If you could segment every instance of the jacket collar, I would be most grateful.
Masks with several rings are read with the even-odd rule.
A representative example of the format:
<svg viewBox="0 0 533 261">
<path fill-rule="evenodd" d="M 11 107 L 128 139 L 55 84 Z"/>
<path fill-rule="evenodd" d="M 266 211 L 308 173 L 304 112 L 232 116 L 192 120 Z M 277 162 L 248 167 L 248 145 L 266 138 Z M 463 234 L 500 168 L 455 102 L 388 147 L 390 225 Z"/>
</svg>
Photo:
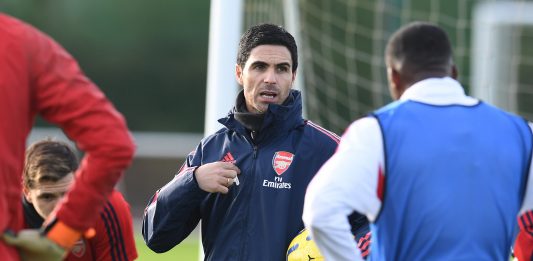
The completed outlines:
<svg viewBox="0 0 533 261">
<path fill-rule="evenodd" d="M 265 113 L 262 125 L 258 131 L 259 137 L 264 136 L 269 136 L 279 134 L 283 134 L 287 131 L 296 127 L 304 123 L 302 116 L 302 106 L 301 93 L 296 90 L 291 90 L 287 99 L 282 105 L 272 104 L 269 105 L 267 110 Z M 238 95 L 236 100 L 236 104 L 226 117 L 219 119 L 218 121 L 229 129 L 242 133 L 247 133 L 249 132 L 242 123 L 235 119 L 235 113 L 237 112 L 239 105 L 244 102 L 244 94 L 242 90 Z"/>
<path fill-rule="evenodd" d="M 45 220 L 37 213 L 32 203 L 28 202 L 24 196 L 22 196 L 22 202 L 24 214 L 24 217 L 26 225 L 30 228 L 40 228 Z"/>
<path fill-rule="evenodd" d="M 441 78 L 431 78 L 420 81 L 407 88 L 400 98 L 400 101 L 411 100 L 423 103 L 435 105 L 449 105 L 456 104 L 469 106 L 479 103 L 478 100 L 466 95 L 463 88 L 459 82 L 449 77 L 445 77 Z"/>
</svg>

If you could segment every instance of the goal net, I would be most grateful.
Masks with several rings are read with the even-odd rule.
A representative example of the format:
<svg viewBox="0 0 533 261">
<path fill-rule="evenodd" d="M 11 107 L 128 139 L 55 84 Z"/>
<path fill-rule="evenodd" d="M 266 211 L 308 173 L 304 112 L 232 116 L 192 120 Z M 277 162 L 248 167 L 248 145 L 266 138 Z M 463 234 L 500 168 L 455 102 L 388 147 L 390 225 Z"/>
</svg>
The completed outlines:
<svg viewBox="0 0 533 261">
<path fill-rule="evenodd" d="M 420 20 L 432 22 L 441 26 L 448 32 L 454 48 L 454 59 L 459 71 L 459 79 L 465 87 L 468 93 L 472 95 L 472 73 L 477 70 L 471 67 L 475 47 L 471 39 L 473 32 L 472 20 L 475 9 L 479 4 L 498 1 L 492 0 L 303 0 L 245 0 L 243 6 L 244 11 L 243 28 L 262 22 L 268 22 L 286 25 L 287 17 L 298 16 L 298 26 L 292 32 L 298 34 L 301 70 L 299 69 L 305 97 L 306 117 L 333 131 L 340 133 L 354 120 L 391 101 L 389 96 L 383 55 L 387 39 L 399 27 L 411 21 Z M 500 59 L 505 61 L 494 72 L 499 85 L 490 88 L 492 95 L 480 97 L 489 102 L 498 103 L 498 99 L 489 99 L 505 93 L 507 103 L 495 104 L 514 111 L 533 121 L 533 81 L 529 74 L 533 72 L 533 33 L 531 25 L 517 23 L 506 28 L 505 38 L 507 51 Z M 288 2 L 293 1 L 297 7 L 295 13 L 284 13 Z M 495 45 L 490 52 L 497 53 L 501 46 Z M 476 79 L 487 77 L 487 75 L 477 75 Z M 518 3 L 532 2 L 523 0 Z M 481 64 L 488 61 L 478 60 Z M 509 12 L 506 16 L 514 16 Z"/>
</svg>

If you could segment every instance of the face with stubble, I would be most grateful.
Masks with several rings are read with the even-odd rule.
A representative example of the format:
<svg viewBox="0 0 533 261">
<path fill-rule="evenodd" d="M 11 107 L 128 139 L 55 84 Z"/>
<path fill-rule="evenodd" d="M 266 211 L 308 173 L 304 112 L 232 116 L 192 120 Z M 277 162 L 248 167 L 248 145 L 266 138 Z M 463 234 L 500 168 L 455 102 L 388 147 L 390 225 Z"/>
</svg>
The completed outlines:
<svg viewBox="0 0 533 261">
<path fill-rule="evenodd" d="M 243 86 L 247 109 L 249 112 L 260 113 L 266 112 L 269 104 L 282 104 L 287 98 L 289 94 L 296 76 L 296 72 L 292 73 L 292 61 L 290 52 L 285 46 L 279 45 L 260 45 L 252 49 L 243 69 L 240 65 L 236 65 L 236 75 L 238 83 Z"/>
</svg>

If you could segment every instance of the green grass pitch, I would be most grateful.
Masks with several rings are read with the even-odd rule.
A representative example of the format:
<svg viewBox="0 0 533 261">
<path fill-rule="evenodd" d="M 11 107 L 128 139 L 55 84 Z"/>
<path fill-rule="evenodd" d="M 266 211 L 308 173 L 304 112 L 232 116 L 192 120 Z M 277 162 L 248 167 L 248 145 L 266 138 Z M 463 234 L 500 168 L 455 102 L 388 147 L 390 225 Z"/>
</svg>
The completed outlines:
<svg viewBox="0 0 533 261">
<path fill-rule="evenodd" d="M 190 237 L 186 239 L 181 243 L 169 251 L 161 254 L 156 253 L 149 249 L 144 242 L 140 234 L 136 234 L 135 238 L 138 255 L 138 261 L 153 261 L 151 260 L 160 261 L 198 261 L 198 254 L 199 252 L 198 247 L 199 241 L 197 237 Z"/>
</svg>

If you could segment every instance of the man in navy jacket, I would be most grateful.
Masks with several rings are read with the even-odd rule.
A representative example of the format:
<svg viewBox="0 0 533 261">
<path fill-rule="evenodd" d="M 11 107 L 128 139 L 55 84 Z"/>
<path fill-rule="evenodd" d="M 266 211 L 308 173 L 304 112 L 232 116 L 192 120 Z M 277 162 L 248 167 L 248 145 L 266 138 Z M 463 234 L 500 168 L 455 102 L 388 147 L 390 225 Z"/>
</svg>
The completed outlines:
<svg viewBox="0 0 533 261">
<path fill-rule="evenodd" d="M 301 219 L 305 191 L 309 182 L 321 166 L 334 152 L 339 141 L 338 136 L 309 121 L 302 119 L 302 102 L 300 92 L 291 89 L 296 76 L 297 63 L 297 48 L 293 37 L 281 27 L 269 24 L 262 24 L 249 29 L 240 40 L 236 69 L 236 79 L 244 87 L 237 97 L 235 106 L 227 116 L 219 120 L 225 127 L 202 140 L 194 152 L 190 154 L 182 168 L 172 181 L 156 192 L 145 211 L 143 222 L 143 236 L 148 246 L 156 252 L 165 252 L 178 244 L 190 234 L 202 219 L 202 239 L 206 260 L 285 260 L 285 253 L 290 242 L 304 226 Z M 356 231 L 363 235 L 368 231 L 367 220 L 359 216 L 352 219 Z"/>
</svg>

